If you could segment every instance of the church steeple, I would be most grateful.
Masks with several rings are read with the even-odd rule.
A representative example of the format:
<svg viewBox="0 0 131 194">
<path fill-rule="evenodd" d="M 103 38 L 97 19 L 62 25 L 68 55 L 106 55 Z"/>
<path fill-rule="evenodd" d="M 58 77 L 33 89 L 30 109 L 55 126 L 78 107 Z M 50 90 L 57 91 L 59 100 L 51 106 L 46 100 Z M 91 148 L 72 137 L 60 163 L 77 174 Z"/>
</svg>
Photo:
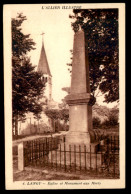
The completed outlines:
<svg viewBox="0 0 131 194">
<path fill-rule="evenodd" d="M 50 76 L 51 76 L 51 74 L 48 63 L 45 51 L 43 37 L 44 33 L 40 34 L 42 35 L 42 45 L 40 57 L 38 65 L 38 67 L 37 71 L 43 73 L 41 74 L 46 74 Z"/>
<path fill-rule="evenodd" d="M 44 46 L 44 42 L 43 37 L 44 33 L 40 34 L 42 35 L 42 46 L 41 50 L 40 57 L 38 65 L 37 71 L 42 73 L 43 74 L 42 78 L 46 83 L 45 92 L 44 90 L 44 95 L 47 99 L 47 104 L 49 104 L 51 102 L 52 98 L 52 77 L 48 63 L 45 50 Z"/>
</svg>

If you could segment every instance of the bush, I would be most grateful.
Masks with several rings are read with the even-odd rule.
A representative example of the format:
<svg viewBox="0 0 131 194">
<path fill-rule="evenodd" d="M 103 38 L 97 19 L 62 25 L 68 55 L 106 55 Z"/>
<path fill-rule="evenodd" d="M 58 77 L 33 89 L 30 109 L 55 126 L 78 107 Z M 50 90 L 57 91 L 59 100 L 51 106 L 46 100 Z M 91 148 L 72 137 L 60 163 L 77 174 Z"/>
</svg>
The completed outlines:
<svg viewBox="0 0 131 194">
<path fill-rule="evenodd" d="M 108 120 L 110 126 L 114 126 L 118 124 L 118 117 L 114 115 L 109 115 Z"/>
<path fill-rule="evenodd" d="M 101 120 L 97 117 L 93 117 L 93 128 L 97 128 L 100 127 L 101 123 Z"/>
<path fill-rule="evenodd" d="M 118 125 L 118 116 L 110 114 L 108 117 L 108 119 L 103 122 L 102 125 L 103 126 L 112 127 Z"/>
</svg>

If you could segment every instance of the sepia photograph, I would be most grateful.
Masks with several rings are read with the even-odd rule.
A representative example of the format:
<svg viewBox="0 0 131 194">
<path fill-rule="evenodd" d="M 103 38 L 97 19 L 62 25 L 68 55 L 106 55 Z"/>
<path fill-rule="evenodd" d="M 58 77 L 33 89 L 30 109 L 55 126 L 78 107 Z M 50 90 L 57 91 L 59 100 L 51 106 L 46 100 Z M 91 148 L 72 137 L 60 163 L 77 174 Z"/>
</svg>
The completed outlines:
<svg viewBox="0 0 131 194">
<path fill-rule="evenodd" d="M 4 70 L 4 93 L 5 125 L 5 178 L 7 190 L 58 189 L 84 189 L 125 188 L 125 3 L 119 3 L 85 4 L 7 4 L 3 6 Z"/>
</svg>

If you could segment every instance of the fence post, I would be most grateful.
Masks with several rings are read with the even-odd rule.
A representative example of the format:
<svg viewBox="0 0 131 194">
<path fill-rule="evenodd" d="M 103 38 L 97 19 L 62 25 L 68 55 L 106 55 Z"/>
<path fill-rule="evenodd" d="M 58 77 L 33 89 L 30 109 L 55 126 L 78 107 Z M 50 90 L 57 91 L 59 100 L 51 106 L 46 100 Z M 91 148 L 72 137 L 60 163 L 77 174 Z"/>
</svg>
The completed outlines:
<svg viewBox="0 0 131 194">
<path fill-rule="evenodd" d="M 64 144 L 64 160 L 65 172 L 66 170 L 66 153 L 65 142 Z"/>
<path fill-rule="evenodd" d="M 57 148 L 56 150 L 56 171 L 57 169 Z"/>
<path fill-rule="evenodd" d="M 116 140 L 114 135 L 114 147 L 113 156 L 114 168 L 114 178 L 115 176 L 115 157 L 116 145 L 116 141 L 115 143 Z"/>
<path fill-rule="evenodd" d="M 115 134 L 114 137 L 114 152 L 116 149 L 116 143 Z"/>
<path fill-rule="evenodd" d="M 41 152 L 40 147 L 41 149 L 40 144 L 40 139 L 39 142 L 39 160 L 41 156 Z"/>
<path fill-rule="evenodd" d="M 60 145 L 60 169 L 61 167 L 61 143 Z"/>
<path fill-rule="evenodd" d="M 18 145 L 18 170 L 23 171 L 24 169 L 24 147 L 23 142 L 19 144 Z"/>
<path fill-rule="evenodd" d="M 76 172 L 76 145 L 74 145 L 74 158 L 75 170 Z"/>
<path fill-rule="evenodd" d="M 70 171 L 71 169 L 71 145 L 69 145 L 69 149 L 70 157 Z"/>
<path fill-rule="evenodd" d="M 60 129 L 60 123 L 59 118 L 57 121 L 58 125 L 57 123 L 58 127 L 57 129 L 59 133 Z"/>
<path fill-rule="evenodd" d="M 81 171 L 81 146 L 79 144 L 79 155 L 80 167 L 80 173 Z"/>
<path fill-rule="evenodd" d="M 43 163 L 45 167 L 45 141 L 43 141 Z"/>
<path fill-rule="evenodd" d="M 97 151 L 96 153 L 96 173 L 97 171 Z"/>
<path fill-rule="evenodd" d="M 31 162 L 33 162 L 33 156 L 34 158 L 33 153 L 33 141 L 31 141 Z"/>
<path fill-rule="evenodd" d="M 90 171 L 91 169 L 91 144 L 90 146 Z"/>
<path fill-rule="evenodd" d="M 52 136 L 51 138 L 51 168 L 53 166 L 52 163 L 52 146 L 53 148 L 52 143 Z"/>
<path fill-rule="evenodd" d="M 30 118 L 30 135 L 31 133 L 31 116 Z"/>
<path fill-rule="evenodd" d="M 111 152 L 112 150 L 112 135 L 111 137 Z"/>
<path fill-rule="evenodd" d="M 85 172 L 86 170 L 86 145 L 84 145 L 84 149 L 85 161 Z"/>
</svg>

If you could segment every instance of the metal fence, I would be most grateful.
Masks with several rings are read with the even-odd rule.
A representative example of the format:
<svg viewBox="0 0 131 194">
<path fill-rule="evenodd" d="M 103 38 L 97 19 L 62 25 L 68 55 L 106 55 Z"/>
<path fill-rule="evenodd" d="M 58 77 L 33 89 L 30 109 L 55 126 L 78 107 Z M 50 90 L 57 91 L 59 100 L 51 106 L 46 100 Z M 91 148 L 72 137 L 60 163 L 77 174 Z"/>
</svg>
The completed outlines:
<svg viewBox="0 0 131 194">
<path fill-rule="evenodd" d="M 70 145 L 65 142 L 65 138 L 64 141 L 58 138 L 46 138 L 38 140 L 26 142 L 24 146 L 24 163 L 25 167 L 28 166 L 35 166 L 48 169 L 49 168 L 58 171 L 70 172 L 81 173 L 93 173 L 102 174 L 105 176 L 119 178 L 119 138 L 114 136 L 110 136 L 100 142 L 97 147 L 96 151 L 94 151 L 94 149 L 93 145 L 88 146 L 86 145 Z"/>
</svg>

